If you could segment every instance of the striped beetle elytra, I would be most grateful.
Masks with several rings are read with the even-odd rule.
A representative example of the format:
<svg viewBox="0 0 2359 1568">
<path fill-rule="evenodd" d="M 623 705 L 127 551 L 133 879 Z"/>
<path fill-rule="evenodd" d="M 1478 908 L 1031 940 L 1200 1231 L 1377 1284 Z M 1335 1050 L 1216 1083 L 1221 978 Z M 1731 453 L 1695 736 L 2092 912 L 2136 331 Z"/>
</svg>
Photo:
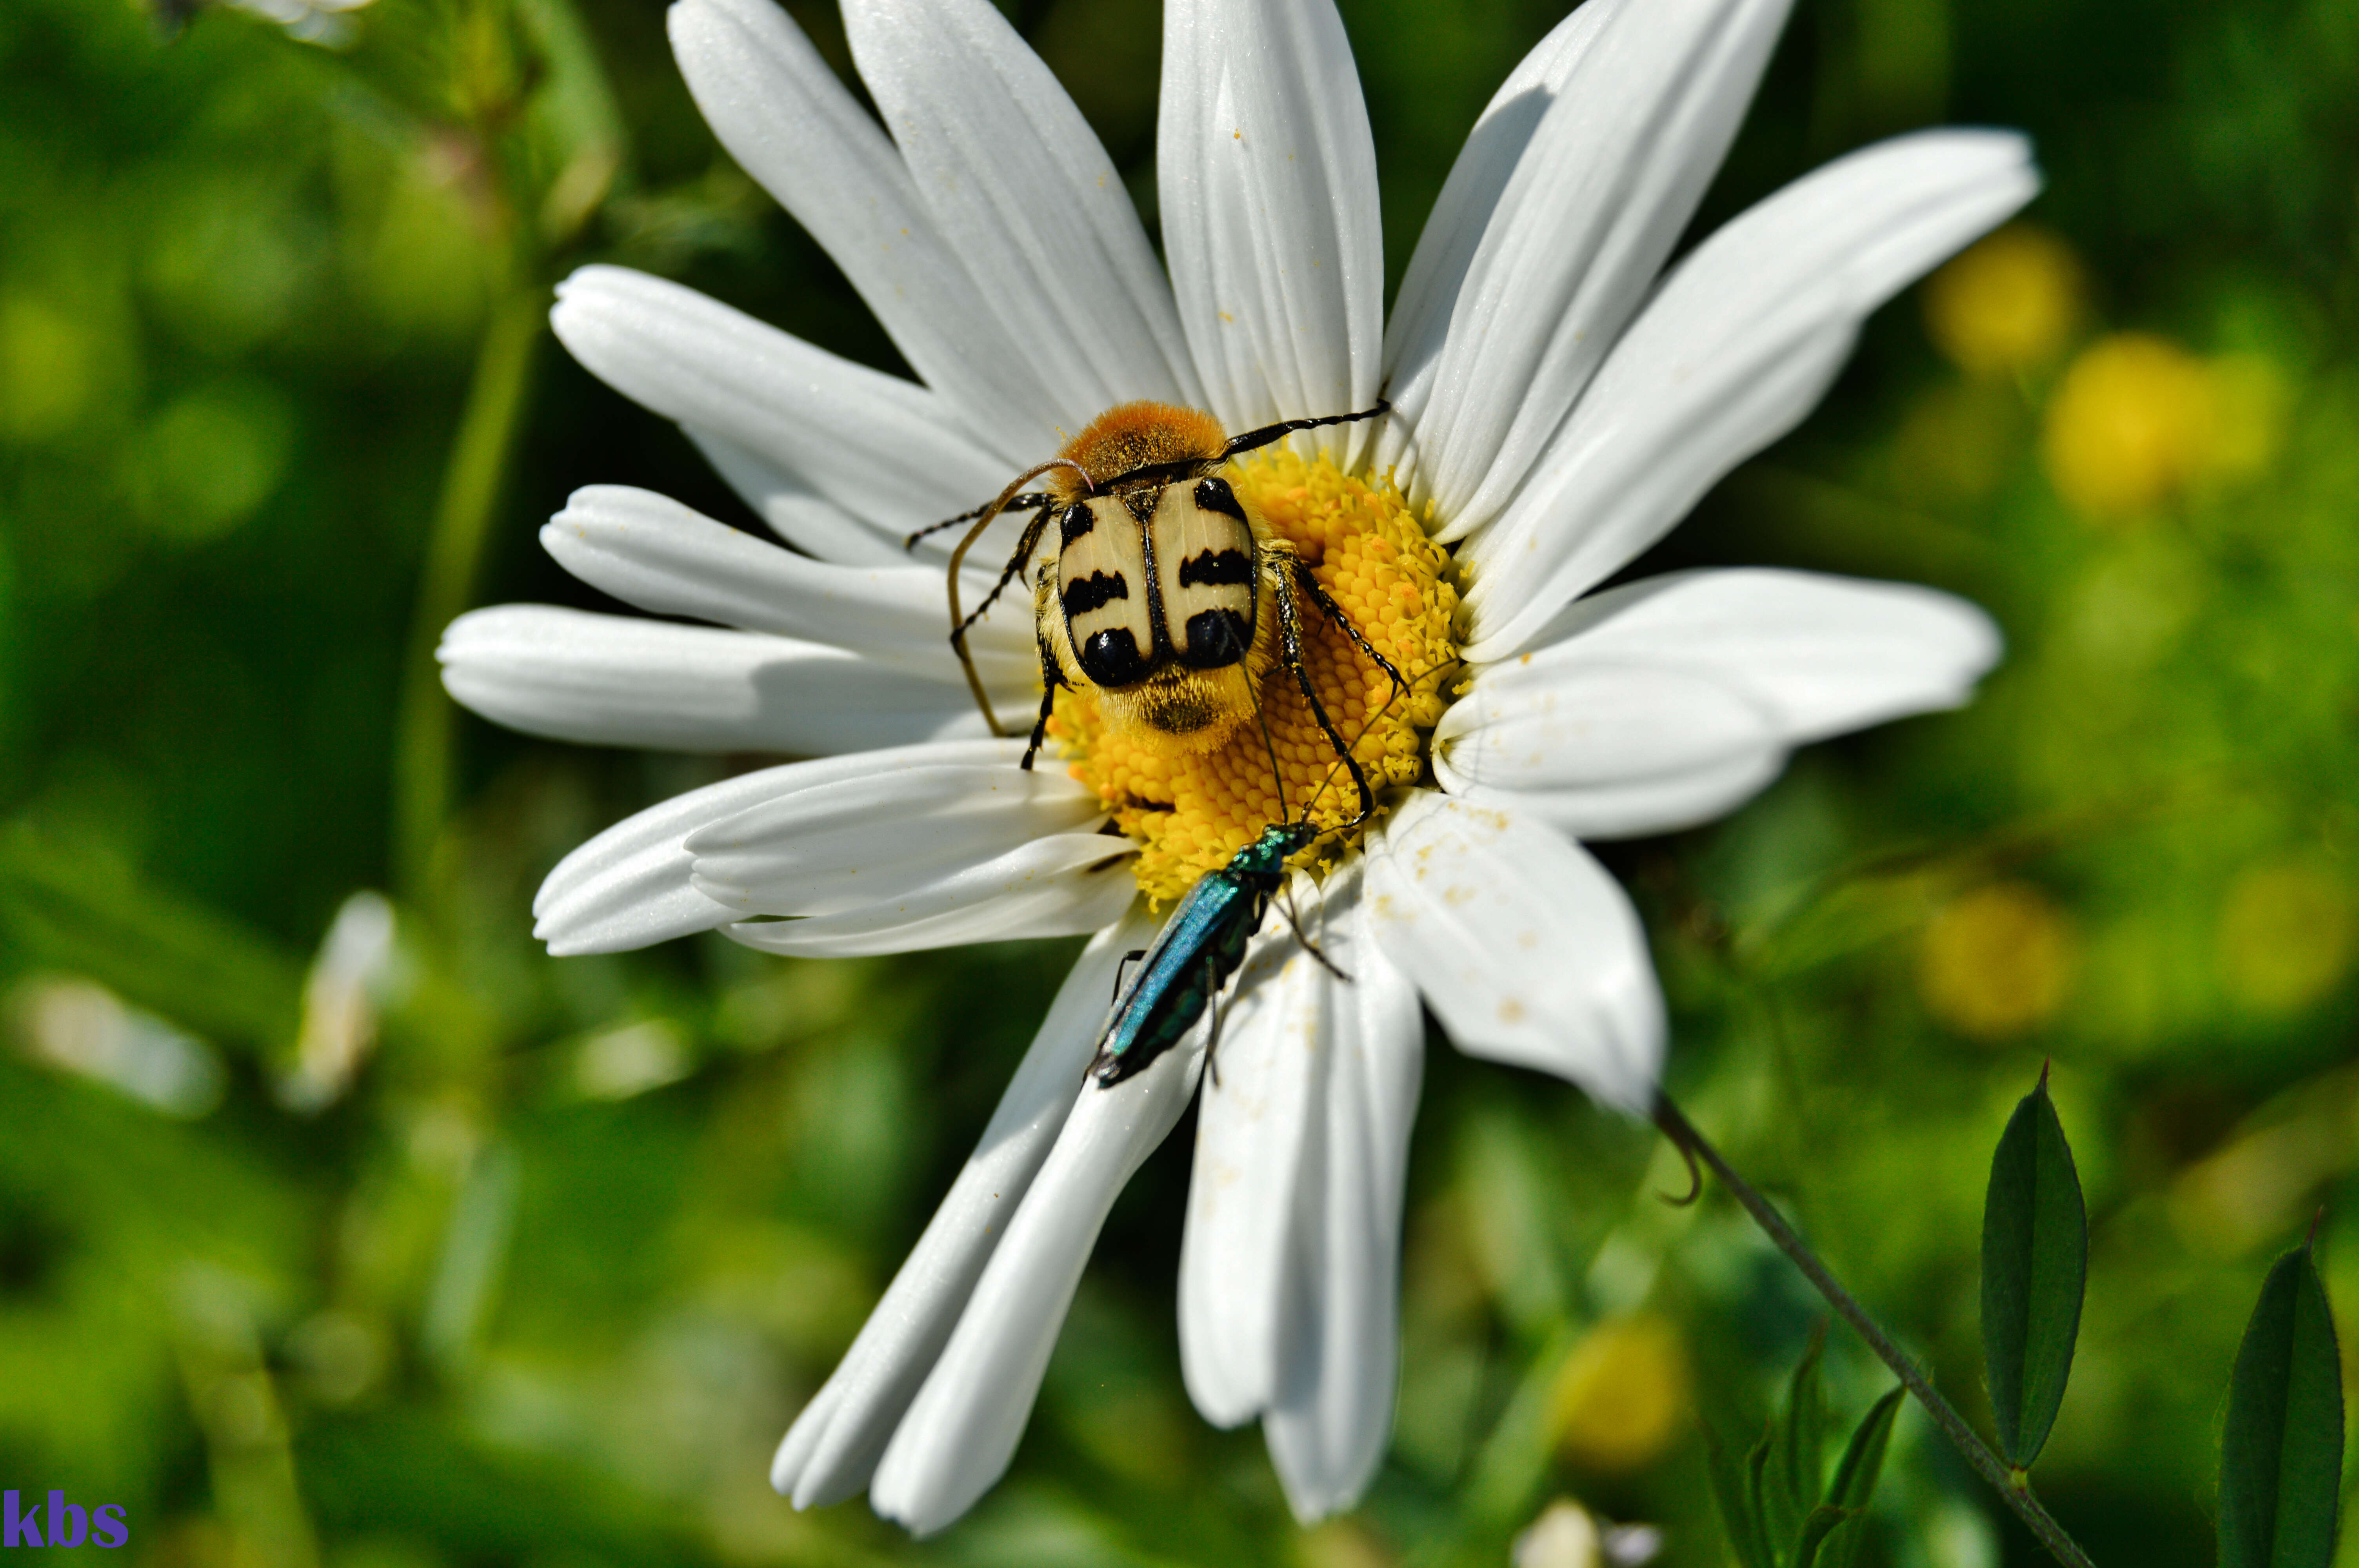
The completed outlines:
<svg viewBox="0 0 2359 1568">
<path fill-rule="evenodd" d="M 1302 601 L 1307 599 L 1403 692 L 1407 686 L 1293 552 L 1239 495 L 1223 471 L 1234 458 L 1303 430 L 1372 419 L 1390 411 L 1386 402 L 1361 412 L 1282 421 L 1231 438 L 1204 412 L 1141 401 L 1105 411 L 1050 459 L 1018 476 L 991 503 L 909 535 L 910 544 L 938 530 L 970 523 L 948 570 L 952 643 L 977 703 L 995 734 L 1005 734 L 965 644 L 970 628 L 1029 567 L 1052 526 L 1057 544 L 1034 581 L 1034 616 L 1044 684 L 1042 705 L 1021 766 L 1031 768 L 1060 688 L 1094 687 L 1108 726 L 1169 755 L 1195 754 L 1221 746 L 1256 708 L 1263 678 L 1275 662 L 1285 665 L 1359 793 L 1359 820 L 1374 810 L 1366 776 L 1328 715 L 1304 665 Z M 960 569 L 969 550 L 996 517 L 1010 511 L 1033 514 L 995 586 L 973 614 L 961 614 Z"/>
</svg>

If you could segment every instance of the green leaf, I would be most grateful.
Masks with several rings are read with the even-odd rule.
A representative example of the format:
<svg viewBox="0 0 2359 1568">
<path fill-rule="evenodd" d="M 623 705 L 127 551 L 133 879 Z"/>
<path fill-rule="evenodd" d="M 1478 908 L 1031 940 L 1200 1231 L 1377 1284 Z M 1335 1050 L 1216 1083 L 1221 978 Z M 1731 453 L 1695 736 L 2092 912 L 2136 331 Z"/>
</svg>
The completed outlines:
<svg viewBox="0 0 2359 1568">
<path fill-rule="evenodd" d="M 1733 1551 L 1741 1568 L 1777 1568 L 1774 1557 L 1770 1554 L 1745 1472 L 1709 1422 L 1704 1427 L 1711 1485 Z"/>
<path fill-rule="evenodd" d="M 1805 1518 L 1799 1531 L 1790 1568 L 1815 1568 L 1831 1535 L 1855 1517 L 1855 1511 L 1830 1505 L 1821 1505 L 1812 1509 Z M 1856 1531 L 1845 1531 L 1846 1536 Z"/>
<path fill-rule="evenodd" d="M 1765 1556 L 1774 1564 L 1776 1560 L 1771 1543 L 1782 1538 L 1770 1502 L 1774 1488 L 1768 1478 L 1773 1444 L 1772 1433 L 1766 1431 L 1762 1438 L 1748 1454 L 1746 1459 L 1746 1480 L 1751 1514 L 1759 1523 L 1763 1537 Z"/>
<path fill-rule="evenodd" d="M 2087 1265 L 2087 1222 L 2082 1195 L 2070 1149 L 2047 1089 L 2045 1068 L 2038 1084 L 2012 1114 L 1995 1153 L 1987 1192 L 1983 1236 L 1982 1319 L 1986 1373 L 2000 1447 L 2012 1465 L 2027 1469 L 2043 1447 L 2066 1388 L 2081 1314 Z"/>
<path fill-rule="evenodd" d="M 1820 1379 L 1824 1337 L 1823 1321 L 1814 1329 L 1808 1349 L 1791 1375 L 1784 1404 L 1764 1441 L 1768 1446 L 1763 1487 L 1762 1523 L 1770 1541 L 1782 1544 L 1794 1541 L 1809 1512 L 1818 1501 L 1823 1447 L 1823 1405 Z"/>
<path fill-rule="evenodd" d="M 1783 1499 L 1783 1524 L 1777 1532 L 1779 1539 L 1788 1539 L 1821 1498 L 1824 1442 L 1824 1402 L 1820 1383 L 1826 1326 L 1821 1319 L 1813 1331 L 1809 1347 L 1791 1377 L 1773 1460 L 1776 1485 Z"/>
<path fill-rule="evenodd" d="M 1897 1385 L 1874 1405 L 1854 1430 L 1828 1489 L 1826 1500 L 1833 1505 L 1854 1509 L 1864 1508 L 1870 1500 L 1880 1476 L 1880 1471 L 1897 1411 L 1907 1390 Z"/>
<path fill-rule="evenodd" d="M 2308 1246 L 2281 1257 L 2269 1272 L 2238 1351 L 2232 1380 L 2223 1445 L 2220 1486 L 2219 1556 L 2220 1568 L 2325 1568 L 2333 1554 L 2343 1430 L 2339 1357 L 2329 1304 Z"/>
<path fill-rule="evenodd" d="M 1816 1568 L 1854 1568 L 1870 1537 L 1869 1516 L 1863 1509 L 1845 1509 L 1843 1522 L 1830 1532 L 1818 1555 Z"/>
<path fill-rule="evenodd" d="M 1846 1510 L 1854 1519 L 1862 1516 L 1875 1488 L 1897 1414 L 1905 1397 L 1905 1388 L 1895 1387 L 1871 1408 L 1852 1434 L 1828 1488 L 1827 1502 Z M 1851 1568 L 1867 1534 L 1864 1524 L 1854 1523 L 1832 1534 L 1820 1552 L 1821 1568 Z"/>
</svg>

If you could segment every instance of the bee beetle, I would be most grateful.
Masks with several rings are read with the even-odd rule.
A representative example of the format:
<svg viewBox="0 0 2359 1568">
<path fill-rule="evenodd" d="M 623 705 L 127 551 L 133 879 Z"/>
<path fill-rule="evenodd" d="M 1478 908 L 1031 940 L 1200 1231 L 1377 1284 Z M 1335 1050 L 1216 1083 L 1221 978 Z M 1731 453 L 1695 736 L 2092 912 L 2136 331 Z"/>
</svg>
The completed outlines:
<svg viewBox="0 0 2359 1568">
<path fill-rule="evenodd" d="M 1273 659 L 1287 665 L 1321 731 L 1358 787 L 1361 821 L 1374 809 L 1365 774 L 1325 711 L 1303 664 L 1301 600 L 1308 599 L 1391 679 L 1397 692 L 1408 689 L 1398 671 L 1370 644 L 1291 547 L 1243 502 L 1223 472 L 1232 459 L 1299 431 L 1378 417 L 1389 404 L 1355 413 L 1284 421 L 1229 438 L 1210 414 L 1144 401 L 1103 412 L 1049 460 L 1022 473 L 992 503 L 909 535 L 908 545 L 938 530 L 972 522 L 948 569 L 952 645 L 993 733 L 1004 734 L 964 643 L 969 630 L 1031 562 L 1052 526 L 1057 546 L 1035 581 L 1035 620 L 1045 691 L 1022 767 L 1031 768 L 1060 688 L 1095 687 L 1109 729 L 1172 754 L 1198 754 L 1222 745 L 1257 708 L 1256 695 Z M 970 547 L 997 516 L 1011 510 L 1035 513 L 991 592 L 972 614 L 961 615 L 958 572 Z"/>
</svg>

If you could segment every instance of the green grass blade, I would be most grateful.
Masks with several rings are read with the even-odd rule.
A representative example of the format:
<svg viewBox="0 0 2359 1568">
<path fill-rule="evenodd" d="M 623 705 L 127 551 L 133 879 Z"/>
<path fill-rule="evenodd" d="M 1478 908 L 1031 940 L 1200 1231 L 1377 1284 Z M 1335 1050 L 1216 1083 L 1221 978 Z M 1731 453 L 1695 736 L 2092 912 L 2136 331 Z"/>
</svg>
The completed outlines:
<svg viewBox="0 0 2359 1568">
<path fill-rule="evenodd" d="M 220 1042 L 269 1048 L 292 1043 L 299 1022 L 305 959 L 240 923 L 170 889 L 136 878 L 130 870 L 86 849 L 48 842 L 21 824 L 0 826 L 0 946 L 13 946 L 18 963 L 87 976 L 136 1004 Z"/>
<path fill-rule="evenodd" d="M 2001 1452 L 2016 1468 L 2027 1468 L 2043 1446 L 2063 1397 L 2077 1336 L 2087 1269 L 2086 1211 L 2072 1157 L 2048 1089 L 2045 1070 L 2038 1084 L 2013 1112 L 1995 1153 L 1986 1196 L 1983 1240 L 1982 1320 L 1986 1375 Z"/>
<path fill-rule="evenodd" d="M 2267 1277 L 2234 1363 L 2223 1444 L 2220 1486 L 2219 1560 L 2222 1568 L 2326 1568 L 2332 1557 L 2342 1463 L 2343 1424 L 2339 1355 L 2327 1299 L 2310 1252 L 2307 1246 L 2281 1257 Z"/>
</svg>

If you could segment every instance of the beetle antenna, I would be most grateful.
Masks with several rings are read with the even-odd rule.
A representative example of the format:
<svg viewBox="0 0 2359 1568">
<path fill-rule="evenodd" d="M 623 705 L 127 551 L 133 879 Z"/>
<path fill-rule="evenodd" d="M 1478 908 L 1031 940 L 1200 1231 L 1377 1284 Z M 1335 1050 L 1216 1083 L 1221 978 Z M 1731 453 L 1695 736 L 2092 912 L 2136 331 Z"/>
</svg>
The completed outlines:
<svg viewBox="0 0 2359 1568">
<path fill-rule="evenodd" d="M 1136 467 L 1112 478 L 1108 483 L 1138 484 L 1159 484 L 1207 477 L 1236 455 L 1266 446 L 1294 432 L 1371 419 L 1392 411 L 1390 402 L 1381 400 L 1372 408 L 1350 414 L 1288 420 L 1243 433 L 1226 441 L 1217 458 L 1190 458 Z"/>
<path fill-rule="evenodd" d="M 1365 410 L 1348 414 L 1288 420 L 1245 432 L 1228 440 L 1223 451 L 1224 460 L 1276 442 L 1293 433 L 1375 418 L 1391 411 L 1390 401 L 1380 398 L 1375 406 Z"/>
<path fill-rule="evenodd" d="M 1004 737 L 1008 733 L 1000 724 L 964 640 L 973 618 L 962 617 L 960 574 L 964 558 L 983 533 L 1014 500 L 1026 484 L 1056 469 L 1070 469 L 1080 477 L 1084 492 L 1094 488 L 1088 471 L 1071 459 L 1056 458 L 1035 466 L 1016 478 L 986 506 L 952 552 L 946 575 L 950 617 L 952 628 L 950 638 L 972 693 L 994 736 Z M 1046 517 L 1035 518 L 994 588 L 975 613 L 979 618 L 1020 571 L 1037 546 Z"/>
</svg>

